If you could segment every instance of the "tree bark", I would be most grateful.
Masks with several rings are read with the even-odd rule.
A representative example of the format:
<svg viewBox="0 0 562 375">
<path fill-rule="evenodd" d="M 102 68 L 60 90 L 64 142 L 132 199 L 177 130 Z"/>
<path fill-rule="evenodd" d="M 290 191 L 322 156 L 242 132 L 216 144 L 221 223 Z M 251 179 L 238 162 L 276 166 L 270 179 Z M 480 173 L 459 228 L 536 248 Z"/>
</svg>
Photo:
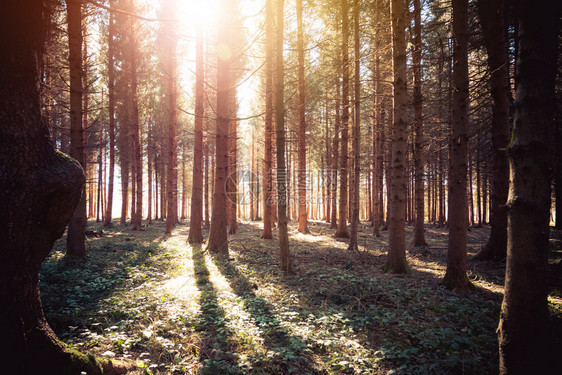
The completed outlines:
<svg viewBox="0 0 562 375">
<path fill-rule="evenodd" d="M 229 33 L 231 32 L 229 20 L 231 15 L 231 0 L 222 0 L 221 3 L 219 21 L 219 28 L 217 38 L 217 46 L 222 46 L 218 52 L 217 71 L 216 144 L 215 178 L 212 215 L 208 244 L 207 248 L 210 252 L 228 254 L 227 227 L 226 206 L 227 202 L 225 188 L 225 184 L 227 176 L 228 162 L 228 148 L 229 114 L 230 106 L 229 102 L 232 97 L 230 93 L 229 71 L 232 57 L 231 53 Z"/>
<path fill-rule="evenodd" d="M 559 4 L 551 1 L 525 2 L 516 2 L 515 15 L 518 25 L 517 81 L 513 138 L 508 151 L 510 170 L 510 184 L 507 204 L 508 216 L 508 235 L 505 289 L 498 331 L 500 363 L 500 374 L 550 373 L 557 366 L 555 362 L 559 353 L 551 353 L 548 322 L 549 315 L 547 298 L 548 290 L 549 220 L 551 185 L 549 147 L 553 129 L 554 87 L 556 68 L 556 53 L 559 12 Z"/>
<path fill-rule="evenodd" d="M 70 156 L 79 162 L 85 171 L 84 146 L 84 131 L 82 125 L 82 97 L 83 93 L 82 80 L 82 18 L 81 3 L 75 0 L 69 0 L 67 7 L 70 78 L 70 122 L 71 143 Z M 86 200 L 85 191 L 83 191 L 79 204 L 70 221 L 68 226 L 66 259 L 77 258 L 86 258 L 85 237 L 85 231 L 87 223 Z"/>
<path fill-rule="evenodd" d="M 341 133 L 340 174 L 340 186 L 338 226 L 335 236 L 339 238 L 349 238 L 349 232 L 347 228 L 348 202 L 348 155 L 349 121 L 349 67 L 348 44 L 349 33 L 348 7 L 347 0 L 341 0 L 342 34 L 342 43 L 341 47 L 342 55 L 342 62 L 341 66 L 342 72 L 342 101 L 341 126 Z"/>
<path fill-rule="evenodd" d="M 423 103 L 421 76 L 421 59 L 422 51 L 421 28 L 421 11 L 420 0 L 414 0 L 414 32 L 413 65 L 414 76 L 413 99 L 415 117 L 414 122 L 415 152 L 414 158 L 415 172 L 415 223 L 413 243 L 413 247 L 424 246 L 428 245 L 425 239 L 424 222 L 425 215 L 424 198 L 424 166 L 425 160 L 424 158 L 423 115 L 422 111 Z"/>
<path fill-rule="evenodd" d="M 299 118 L 298 137 L 298 208 L 299 206 L 298 215 L 298 231 L 302 233 L 309 233 L 307 217 L 307 199 L 306 195 L 307 187 L 306 154 L 306 118 L 305 118 L 306 104 L 304 66 L 303 26 L 302 13 L 303 9 L 302 0 L 296 0 L 297 31 L 297 42 L 298 64 L 298 114 Z"/>
<path fill-rule="evenodd" d="M 272 145 L 273 123 L 273 61 L 274 15 L 273 0 L 266 0 L 266 45 L 265 88 L 266 103 L 265 104 L 265 124 L 264 137 L 265 139 L 264 152 L 263 191 L 263 230 L 262 239 L 272 239 L 272 228 L 273 224 L 272 211 L 272 193 L 273 189 L 272 172 Z"/>
<path fill-rule="evenodd" d="M 49 139 L 47 124 L 41 117 L 39 83 L 39 64 L 42 59 L 45 18 L 43 1 L 8 1 L 3 4 L 3 10 L 0 14 L 0 44 L 2 52 L 0 59 L 0 147 L 0 222 L 4 224 L 0 226 L 0 306 L 0 328 L 4 345 L 0 356 L 3 366 L 2 371 L 8 374 L 59 373 L 69 369 L 79 372 L 80 363 L 72 361 L 72 357 L 47 324 L 42 309 L 39 290 L 39 276 L 40 266 L 50 251 L 55 240 L 61 236 L 81 197 L 85 180 L 84 173 L 78 162 L 55 150 Z"/>
<path fill-rule="evenodd" d="M 163 27 L 166 27 L 167 40 L 167 71 L 168 77 L 167 81 L 168 111 L 167 156 L 166 191 L 167 201 L 165 234 L 171 234 L 178 220 L 177 215 L 177 173 L 177 145 L 178 143 L 177 134 L 177 36 L 173 24 L 169 23 Z M 165 14 L 171 18 L 175 15 L 175 1 L 169 0 L 166 3 L 166 9 Z"/>
<path fill-rule="evenodd" d="M 289 247 L 287 223 L 287 190 L 286 177 L 287 171 L 285 161 L 285 129 L 284 118 L 285 114 L 284 103 L 284 72 L 283 49 L 284 17 L 283 11 L 284 5 L 284 0 L 277 0 L 276 13 L 277 18 L 276 39 L 276 78 L 275 83 L 276 105 L 276 132 L 277 164 L 277 183 L 278 205 L 278 222 L 280 253 L 281 269 L 286 274 L 293 273 Z"/>
<path fill-rule="evenodd" d="M 449 236 L 446 274 L 441 284 L 452 290 L 463 292 L 469 291 L 473 287 L 466 274 L 467 254 L 467 179 L 468 107 L 469 103 L 468 90 L 469 85 L 468 76 L 468 0 L 452 0 L 453 8 L 453 32 L 455 36 L 453 54 L 453 104 L 452 127 L 450 142 L 449 191 Z"/>
<path fill-rule="evenodd" d="M 135 210 L 131 217 L 132 230 L 140 230 L 142 225 L 143 189 L 142 147 L 141 140 L 139 119 L 138 98 L 138 62 L 136 21 L 131 18 L 131 27 L 130 31 L 131 35 L 130 55 L 131 83 L 131 138 L 134 163 L 133 162 L 135 180 L 132 182 L 135 188 Z M 135 6 L 133 1 L 130 5 L 131 12 L 135 12 Z"/>
<path fill-rule="evenodd" d="M 358 235 L 359 213 L 359 208 L 360 160 L 360 128 L 361 116 L 360 107 L 361 103 L 360 94 L 360 55 L 359 4 L 359 0 L 354 0 L 353 14 L 354 20 L 354 94 L 355 98 L 354 105 L 353 149 L 354 156 L 353 195 L 352 207 L 350 239 L 348 250 L 358 250 Z"/>
<path fill-rule="evenodd" d="M 492 157 L 492 191 L 491 200 L 492 208 L 490 214 L 491 231 L 488 241 L 482 250 L 476 255 L 474 259 L 491 260 L 500 260 L 505 258 L 507 249 L 507 214 L 505 206 L 508 194 L 509 176 L 509 169 L 507 157 L 507 149 L 509 141 L 509 105 L 508 64 L 507 51 L 505 39 L 504 12 L 504 0 L 478 0 L 479 17 L 482 25 L 485 43 L 488 55 L 488 65 L 491 77 L 490 77 L 492 100 L 492 146 L 493 150 Z"/>
<path fill-rule="evenodd" d="M 339 147 L 339 141 L 341 125 L 340 116 L 340 88 L 339 75 L 336 81 L 335 118 L 334 126 L 333 145 L 332 172 L 332 181 L 331 222 L 330 229 L 337 229 L 337 212 L 338 202 L 337 198 L 338 176 Z M 342 65 L 338 62 L 338 67 Z"/>
<path fill-rule="evenodd" d="M 203 242 L 203 238 L 201 225 L 203 220 L 203 172 L 202 168 L 203 160 L 203 130 L 204 102 L 204 66 L 203 43 L 203 26 L 198 24 L 196 35 L 196 71 L 195 116 L 193 170 L 190 219 L 190 227 L 188 241 L 191 244 L 199 244 Z"/>
<path fill-rule="evenodd" d="M 389 244 L 388 255 L 385 270 L 394 273 L 405 273 L 409 270 L 405 254 L 405 216 L 407 185 L 406 161 L 407 144 L 407 106 L 408 102 L 406 64 L 406 43 L 405 34 L 407 5 L 404 0 L 391 0 L 391 7 L 394 72 L 394 116 L 393 135 L 391 151 L 391 173 L 389 225 Z"/>
</svg>

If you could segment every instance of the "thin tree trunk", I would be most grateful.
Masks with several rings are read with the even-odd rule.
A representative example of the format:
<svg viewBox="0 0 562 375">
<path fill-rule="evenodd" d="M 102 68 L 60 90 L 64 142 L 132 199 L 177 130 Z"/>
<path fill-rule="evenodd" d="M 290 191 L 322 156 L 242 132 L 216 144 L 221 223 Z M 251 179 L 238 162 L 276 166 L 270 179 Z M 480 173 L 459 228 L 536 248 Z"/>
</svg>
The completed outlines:
<svg viewBox="0 0 562 375">
<path fill-rule="evenodd" d="M 272 239 L 272 229 L 273 225 L 272 210 L 272 194 L 273 190 L 272 171 L 272 144 L 273 122 L 273 61 L 274 29 L 274 15 L 273 0 L 266 0 L 266 43 L 265 90 L 265 107 L 265 125 L 264 136 L 265 140 L 264 151 L 263 191 L 263 230 L 262 239 Z"/>
<path fill-rule="evenodd" d="M 107 195 L 107 203 L 104 221 L 104 227 L 108 227 L 112 225 L 112 215 L 114 188 L 115 146 L 115 78 L 114 55 L 115 42 L 114 38 L 115 30 L 114 15 L 110 14 L 108 29 L 108 52 L 107 50 L 108 79 L 107 83 L 108 91 L 109 140 L 109 174 L 107 182 L 108 186 Z M 108 3 L 112 6 L 112 0 Z"/>
<path fill-rule="evenodd" d="M 147 191 L 148 196 L 147 209 L 148 209 L 147 218 L 147 224 L 152 224 L 153 208 L 153 169 L 154 147 L 154 141 L 152 135 L 153 129 L 152 125 L 152 121 L 149 120 L 148 124 L 147 141 L 147 163 L 148 193 Z"/>
<path fill-rule="evenodd" d="M 284 72 L 283 49 L 284 16 L 283 14 L 284 0 L 277 0 L 276 14 L 277 18 L 276 47 L 276 78 L 275 82 L 276 110 L 276 137 L 277 159 L 277 183 L 278 205 L 278 217 L 279 239 L 281 269 L 286 274 L 292 273 L 292 266 L 289 247 L 287 223 L 287 190 L 286 177 L 287 173 L 285 161 L 285 129 L 284 118 L 285 114 L 284 103 Z"/>
<path fill-rule="evenodd" d="M 358 235 L 359 213 L 359 202 L 360 198 L 359 194 L 360 174 L 360 120 L 361 122 L 360 107 L 361 103 L 360 96 L 360 63 L 359 6 L 359 0 L 354 0 L 353 14 L 354 18 L 354 56 L 355 60 L 354 65 L 354 94 L 355 98 L 354 107 L 353 147 L 354 157 L 353 194 L 351 222 L 350 241 L 348 247 L 349 250 L 358 250 Z"/>
<path fill-rule="evenodd" d="M 237 167 L 237 131 L 238 121 L 236 120 L 237 106 L 235 90 L 230 91 L 231 98 L 229 102 L 230 107 L 229 116 L 234 117 L 229 122 L 229 135 L 228 139 L 229 151 L 229 173 L 227 181 L 227 190 L 229 193 L 227 203 L 230 207 L 230 213 L 228 230 L 228 234 L 235 234 L 238 230 L 237 215 L 238 199 L 238 194 L 239 188 L 237 185 L 239 181 Z"/>
<path fill-rule="evenodd" d="M 342 43 L 341 47 L 342 55 L 342 103 L 341 126 L 341 140 L 340 169 L 340 186 L 338 226 L 335 236 L 341 238 L 349 238 L 349 232 L 347 228 L 348 202 L 348 151 L 349 105 L 349 67 L 348 44 L 349 33 L 348 28 L 348 5 L 347 0 L 341 0 L 341 6 L 342 28 Z"/>
<path fill-rule="evenodd" d="M 210 156 L 208 135 L 206 136 L 207 140 L 205 141 L 204 148 L 204 156 L 205 160 L 204 167 L 205 165 L 204 184 L 204 222 L 205 228 L 209 228 L 210 224 L 209 205 L 209 168 L 211 163 L 209 161 Z"/>
<path fill-rule="evenodd" d="M 413 96 L 413 100 L 415 116 L 414 123 L 415 153 L 414 157 L 415 171 L 415 226 L 414 231 L 413 246 L 428 246 L 425 239 L 424 226 L 425 211 L 424 202 L 424 148 L 423 113 L 422 115 L 423 100 L 421 84 L 421 57 L 422 51 L 421 28 L 421 11 L 420 0 L 414 0 L 414 38 L 413 61 L 414 81 Z"/>
<path fill-rule="evenodd" d="M 509 171 L 506 151 L 509 143 L 509 97 L 508 74 L 507 66 L 508 62 L 505 38 L 504 13 L 504 0 L 478 0 L 478 6 L 480 18 L 484 33 L 484 39 L 488 53 L 488 64 L 491 76 L 492 110 L 492 146 L 493 150 L 492 157 L 492 186 L 490 222 L 491 226 L 490 238 L 480 253 L 476 255 L 475 259 L 487 259 L 500 260 L 505 258 L 507 250 L 507 214 L 505 206 L 508 197 Z"/>
<path fill-rule="evenodd" d="M 131 118 L 131 128 L 132 138 L 134 175 L 136 179 L 132 181 L 135 190 L 135 208 L 134 213 L 131 218 L 132 230 L 140 230 L 142 223 L 143 189 L 142 147 L 141 140 L 139 119 L 138 98 L 138 74 L 137 61 L 138 57 L 137 48 L 137 24 L 135 20 L 131 20 L 131 92 L 131 111 L 132 109 Z M 131 2 L 131 11 L 135 11 L 135 7 L 133 2 Z"/>
<path fill-rule="evenodd" d="M 224 187 L 227 176 L 228 162 L 228 151 L 229 111 L 231 107 L 229 102 L 232 97 L 230 93 L 229 70 L 232 56 L 226 55 L 222 55 L 217 57 L 217 76 L 216 139 L 215 181 L 214 186 L 213 206 L 210 231 L 207 250 L 216 253 L 228 254 L 227 227 L 226 207 L 227 203 L 226 195 Z M 220 9 L 219 26 L 217 38 L 217 45 L 230 45 L 230 40 L 229 35 L 231 31 L 229 21 L 231 14 L 231 0 L 222 0 Z"/>
<path fill-rule="evenodd" d="M 393 36 L 394 96 L 394 115 L 393 136 L 391 152 L 391 175 L 389 225 L 389 242 L 388 255 L 385 270 L 394 273 L 406 273 L 409 269 L 405 254 L 405 211 L 407 188 L 406 160 L 407 142 L 407 94 L 406 49 L 406 40 L 405 36 L 407 4 L 404 0 L 391 0 L 391 12 Z"/>
<path fill-rule="evenodd" d="M 332 204 L 331 222 L 330 229 L 337 229 L 337 210 L 338 202 L 337 198 L 338 176 L 339 147 L 340 127 L 341 124 L 340 119 L 340 87 L 339 76 L 336 82 L 336 89 L 335 118 L 333 142 L 332 176 L 332 197 L 331 206 Z M 340 63 L 338 60 L 338 67 L 342 65 Z"/>
<path fill-rule="evenodd" d="M 196 73 L 195 114 L 193 170 L 190 221 L 190 226 L 188 242 L 192 244 L 199 244 L 203 242 L 203 238 L 201 225 L 203 220 L 203 172 L 202 168 L 203 160 L 203 127 L 204 105 L 204 76 L 203 26 L 198 24 L 196 35 Z M 208 170 L 206 170 L 205 178 L 208 179 Z M 206 155 L 206 169 L 208 169 L 207 157 Z M 206 202 L 206 209 L 208 207 Z"/>
<path fill-rule="evenodd" d="M 70 88 L 70 109 L 71 131 L 71 145 L 70 156 L 79 162 L 84 170 L 86 170 L 84 155 L 84 130 L 82 124 L 82 97 L 83 93 L 82 80 L 82 18 L 81 3 L 76 1 L 71 0 L 67 5 L 67 11 L 69 42 Z M 74 257 L 83 259 L 86 255 L 85 240 L 85 231 L 87 223 L 86 200 L 85 190 L 83 189 L 80 202 L 68 225 L 67 244 L 67 250 L 66 255 L 70 258 Z"/>
<path fill-rule="evenodd" d="M 302 0 L 296 0 L 297 33 L 298 73 L 298 116 L 299 120 L 298 135 L 298 190 L 298 231 L 302 233 L 309 233 L 307 217 L 307 202 L 306 191 L 307 187 L 306 154 L 306 120 L 305 116 L 306 106 L 304 63 L 303 28 L 302 12 L 303 10 Z"/>
<path fill-rule="evenodd" d="M 468 0 L 452 0 L 453 8 L 453 32 L 455 36 L 453 54 L 454 67 L 453 74 L 453 106 L 452 129 L 450 143 L 449 190 L 449 236 L 446 274 L 441 284 L 452 290 L 463 292 L 473 288 L 466 274 L 467 254 L 467 181 L 468 105 L 469 86 L 468 75 Z"/>
<path fill-rule="evenodd" d="M 177 222 L 177 189 L 177 110 L 177 44 L 177 36 L 172 24 L 163 26 L 167 28 L 166 32 L 168 40 L 167 43 L 167 73 L 168 77 L 167 82 L 168 109 L 167 158 L 166 189 L 167 203 L 166 223 L 165 234 L 171 234 L 173 228 Z M 170 0 L 166 3 L 166 10 L 165 14 L 171 18 L 175 12 L 174 1 Z"/>
</svg>

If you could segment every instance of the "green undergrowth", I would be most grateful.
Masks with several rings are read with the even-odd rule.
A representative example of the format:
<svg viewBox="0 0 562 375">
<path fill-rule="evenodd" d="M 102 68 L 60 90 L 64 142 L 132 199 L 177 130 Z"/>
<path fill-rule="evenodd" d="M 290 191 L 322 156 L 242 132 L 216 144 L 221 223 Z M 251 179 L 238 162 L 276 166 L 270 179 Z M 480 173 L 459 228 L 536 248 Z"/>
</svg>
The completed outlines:
<svg viewBox="0 0 562 375">
<path fill-rule="evenodd" d="M 372 228 L 360 225 L 360 251 L 347 251 L 347 243 L 333 238 L 326 224 L 310 222 L 311 234 L 299 234 L 291 225 L 291 252 L 296 274 L 286 277 L 280 272 L 277 240 L 261 240 L 260 223 L 242 223 L 238 234 L 229 237 L 230 253 L 226 256 L 211 255 L 203 246 L 187 245 L 187 226 L 179 224 L 173 236 L 165 236 L 163 224 L 158 222 L 135 232 L 126 227 L 103 228 L 102 237 L 88 239 L 88 259 L 78 264 L 63 261 L 64 239 L 56 245 L 42 269 L 41 290 L 47 319 L 68 346 L 84 352 L 136 363 L 138 374 L 497 374 L 497 344 L 495 331 L 498 322 L 503 276 L 500 266 L 469 262 L 469 278 L 478 288 L 470 294 L 457 294 L 437 286 L 444 274 L 446 255 L 446 231 L 428 226 L 426 233 L 429 246 L 423 250 L 411 249 L 407 259 L 412 271 L 409 275 L 386 274 L 381 269 L 386 260 L 386 231 L 379 239 L 370 235 Z M 469 232 L 469 254 L 476 253 L 490 231 L 486 227 Z M 553 311 L 560 311 L 559 300 L 551 300 Z M 98 232 L 100 226 L 92 222 L 89 226 Z"/>
</svg>

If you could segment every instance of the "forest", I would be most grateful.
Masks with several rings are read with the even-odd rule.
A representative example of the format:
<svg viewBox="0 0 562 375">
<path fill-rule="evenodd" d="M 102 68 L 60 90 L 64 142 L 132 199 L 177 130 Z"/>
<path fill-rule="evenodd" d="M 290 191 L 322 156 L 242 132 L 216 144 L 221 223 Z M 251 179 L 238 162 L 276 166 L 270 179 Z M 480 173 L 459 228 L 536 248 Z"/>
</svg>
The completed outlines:
<svg viewBox="0 0 562 375">
<path fill-rule="evenodd" d="M 553 374 L 561 371 L 562 331 L 562 3 L 551 0 L 3 0 L 0 21 L 0 374 L 11 374 Z"/>
</svg>

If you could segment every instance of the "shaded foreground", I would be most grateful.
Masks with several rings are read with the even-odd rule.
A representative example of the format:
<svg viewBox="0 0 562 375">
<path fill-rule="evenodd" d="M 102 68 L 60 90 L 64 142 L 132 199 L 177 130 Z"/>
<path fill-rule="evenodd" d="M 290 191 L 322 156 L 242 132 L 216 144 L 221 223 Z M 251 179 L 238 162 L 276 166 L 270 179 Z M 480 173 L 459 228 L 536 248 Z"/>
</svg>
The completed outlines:
<svg viewBox="0 0 562 375">
<path fill-rule="evenodd" d="M 103 230 L 103 236 L 88 239 L 89 259 L 80 267 L 64 265 L 63 260 L 64 238 L 57 244 L 42 269 L 41 291 L 47 319 L 62 340 L 78 350 L 133 362 L 138 367 L 133 373 L 204 374 L 364 374 L 387 373 L 393 369 L 402 374 L 450 373 L 497 374 L 497 344 L 496 335 L 505 266 L 469 261 L 469 277 L 479 287 L 477 292 L 462 296 L 437 286 L 445 271 L 447 235 L 445 230 L 427 226 L 426 237 L 430 247 L 411 250 L 407 256 L 414 273 L 405 276 L 382 273 L 381 268 L 386 259 L 387 232 L 377 239 L 371 235 L 372 227 L 359 225 L 359 252 L 346 250 L 347 242 L 336 241 L 325 223 L 309 222 L 310 234 L 297 233 L 296 226 L 290 225 L 291 250 L 295 268 L 294 276 L 284 277 L 280 270 L 277 240 L 261 240 L 261 223 L 243 223 L 238 234 L 230 236 L 229 257 L 213 257 L 202 247 L 191 247 L 186 243 L 188 226 L 180 225 L 173 236 L 162 236 L 164 225 L 159 223 L 138 231 L 117 227 Z M 552 291 L 550 301 L 554 337 L 553 350 L 560 350 L 562 333 L 562 250 L 559 233 L 554 233 L 551 272 Z M 469 231 L 469 249 L 470 259 L 485 243 L 490 229 L 482 228 Z M 99 227 L 93 222 L 89 227 L 99 232 Z"/>
</svg>

